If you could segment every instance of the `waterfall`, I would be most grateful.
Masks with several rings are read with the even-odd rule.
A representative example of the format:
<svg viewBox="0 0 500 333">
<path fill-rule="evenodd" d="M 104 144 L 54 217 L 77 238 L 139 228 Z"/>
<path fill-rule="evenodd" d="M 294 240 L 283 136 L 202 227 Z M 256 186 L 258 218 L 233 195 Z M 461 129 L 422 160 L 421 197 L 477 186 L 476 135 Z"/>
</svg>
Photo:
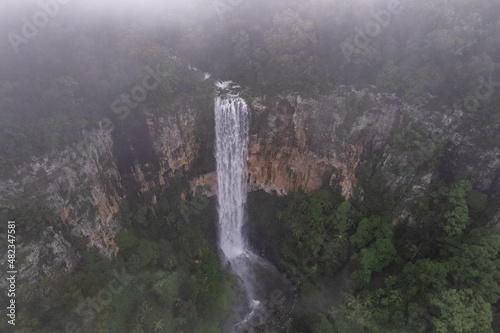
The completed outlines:
<svg viewBox="0 0 500 333">
<path fill-rule="evenodd" d="M 239 87 L 230 82 L 216 83 L 219 93 L 215 100 L 215 116 L 216 138 L 215 148 L 218 190 L 219 244 L 223 265 L 238 277 L 245 295 L 246 302 L 242 306 L 245 317 L 234 326 L 233 332 L 244 332 L 247 327 L 263 325 L 257 321 L 263 316 L 255 316 L 259 312 L 271 312 L 263 310 L 263 305 L 273 299 L 272 295 L 277 293 L 286 296 L 287 301 L 293 299 L 288 285 L 283 285 L 280 279 L 280 274 L 273 265 L 253 253 L 248 245 L 243 233 L 243 228 L 247 214 L 246 207 L 248 170 L 247 166 L 248 154 L 249 111 L 246 102 L 233 91 Z M 284 303 L 280 303 L 281 309 L 289 308 Z"/>
<path fill-rule="evenodd" d="M 230 262 L 239 257 L 248 253 L 242 233 L 242 228 L 246 217 L 247 180 L 248 132 L 248 109 L 244 100 L 236 96 L 228 96 L 224 98 L 217 97 L 215 101 L 216 147 L 216 153 L 218 184 L 218 203 L 220 234 L 219 236 L 220 246 L 226 260 Z"/>
<path fill-rule="evenodd" d="M 222 97 L 216 97 L 215 102 L 216 146 L 215 148 L 218 186 L 219 244 L 222 255 L 223 264 L 227 267 L 240 279 L 246 299 L 245 307 L 252 306 L 256 298 L 254 285 L 256 278 L 253 266 L 259 260 L 258 256 L 254 255 L 248 247 L 242 229 L 246 219 L 247 179 L 248 171 L 247 167 L 248 149 L 249 114 L 247 105 L 244 100 L 230 91 Z M 218 89 L 234 88 L 231 82 L 218 83 Z"/>
</svg>

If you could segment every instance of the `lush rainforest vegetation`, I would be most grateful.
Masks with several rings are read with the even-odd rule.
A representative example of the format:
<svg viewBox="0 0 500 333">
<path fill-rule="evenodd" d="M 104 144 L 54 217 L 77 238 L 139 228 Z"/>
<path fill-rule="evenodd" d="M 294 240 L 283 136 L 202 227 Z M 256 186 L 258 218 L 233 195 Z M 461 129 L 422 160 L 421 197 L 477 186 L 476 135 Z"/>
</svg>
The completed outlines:
<svg viewBox="0 0 500 333">
<path fill-rule="evenodd" d="M 229 79 L 271 98 L 293 92 L 312 97 L 328 93 L 340 85 L 375 86 L 377 90 L 394 92 L 407 102 L 431 106 L 441 103 L 460 109 L 482 132 L 500 124 L 500 94 L 492 88 L 500 89 L 500 2 L 483 0 L 404 0 L 380 31 L 359 49 L 355 44 L 356 28 L 377 20 L 373 14 L 387 9 L 391 1 L 281 0 L 243 0 L 237 5 L 216 9 L 211 1 L 193 1 L 186 5 L 143 16 L 93 15 L 76 4 L 68 5 L 34 38 L 14 52 L 7 37 L 0 40 L 0 178 L 7 179 L 34 156 L 48 155 L 81 140 L 86 131 L 123 121 L 111 106 L 115 99 L 141 81 L 152 67 L 164 73 L 158 88 L 151 91 L 141 107 L 167 115 L 175 102 L 182 101 L 209 109 L 213 103 L 215 79 Z M 475 190 L 459 170 L 447 170 L 441 155 L 435 156 L 433 180 L 421 199 L 407 204 L 417 213 L 410 222 L 393 224 L 399 188 L 387 188 L 383 173 L 369 168 L 358 171 L 359 184 L 351 198 L 342 198 L 339 190 L 325 186 L 311 195 L 300 193 L 279 197 L 258 191 L 249 195 L 249 232 L 252 245 L 297 283 L 300 295 L 289 332 L 316 333 L 419 333 L 500 333 L 500 230 L 486 227 L 500 206 L 500 198 Z M 216 204 L 212 198 L 186 220 L 185 213 L 199 198 L 179 199 L 189 189 L 187 175 L 180 175 L 154 205 L 145 193 L 143 199 L 123 203 L 117 216 L 125 228 L 115 237 L 120 250 L 114 262 L 104 258 L 84 240 L 72 237 L 60 220 L 58 228 L 69 237 L 81 256 L 77 269 L 69 274 L 64 270 L 45 278 L 41 285 L 24 285 L 20 291 L 17 333 L 90 332 L 186 332 L 222 333 L 236 301 L 232 295 L 237 282 L 219 266 L 216 242 Z M 0 207 L 0 220 L 25 220 L 19 230 L 28 242 L 45 230 L 45 221 L 60 219 L 36 188 L 27 187 L 9 199 L 9 208 Z M 422 138 L 395 134 L 395 142 L 410 145 Z M 20 22 L 14 15 L 0 23 L 0 28 L 19 26 Z M 498 146 L 500 138 L 490 137 L 480 144 Z M 468 104 L 478 90 L 491 93 Z M 35 1 L 24 10 L 38 10 Z M 11 329 L 1 320 L 0 331 Z M 200 173 L 209 167 L 195 166 Z"/>
<path fill-rule="evenodd" d="M 437 176 L 425 195 L 416 205 L 419 214 L 411 225 L 393 225 L 390 202 L 392 194 L 389 189 L 372 187 L 378 176 L 373 176 L 363 188 L 372 190 L 373 200 L 368 204 L 355 197 L 345 201 L 340 195 L 326 188 L 317 191 L 311 197 L 301 193 L 270 203 L 271 199 L 264 193 L 250 195 L 250 212 L 257 211 L 257 207 L 264 207 L 276 213 L 274 218 L 263 219 L 262 212 L 253 213 L 252 221 L 260 221 L 255 233 L 265 233 L 264 242 L 259 242 L 259 247 L 269 249 L 271 257 L 298 281 L 305 303 L 314 305 L 318 290 L 331 297 L 330 307 L 323 310 L 331 322 L 326 322 L 314 312 L 297 314 L 291 332 L 472 332 L 493 332 L 491 324 L 498 331 L 498 303 L 500 295 L 500 264 L 499 257 L 500 231 L 486 228 L 485 224 L 494 212 L 486 208 L 499 205 L 486 200 L 486 196 L 471 189 L 469 181 L 456 179 L 449 185 Z M 342 280 L 337 277 L 346 274 L 350 277 Z M 309 331 L 303 327 L 316 327 Z"/>
</svg>

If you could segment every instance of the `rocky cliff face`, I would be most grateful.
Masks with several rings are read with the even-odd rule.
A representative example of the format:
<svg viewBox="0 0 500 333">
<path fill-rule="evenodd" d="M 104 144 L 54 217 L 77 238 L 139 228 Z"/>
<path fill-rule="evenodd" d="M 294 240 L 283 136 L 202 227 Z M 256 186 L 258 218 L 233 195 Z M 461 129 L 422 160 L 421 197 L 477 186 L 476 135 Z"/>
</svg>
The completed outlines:
<svg viewBox="0 0 500 333">
<path fill-rule="evenodd" d="M 82 142 L 52 155 L 34 159 L 18 170 L 17 177 L 0 183 L 0 197 L 4 203 L 3 206 L 8 206 L 8 197 L 22 190 L 27 184 L 34 184 L 38 191 L 48 194 L 48 202 L 59 216 L 51 225 L 46 225 L 45 230 L 36 241 L 24 243 L 23 232 L 17 230 L 18 258 L 24 258 L 19 276 L 30 281 L 36 281 L 62 267 L 70 270 L 78 261 L 78 255 L 71 245 L 67 236 L 62 235 L 68 231 L 78 237 L 87 237 L 89 245 L 99 247 L 108 257 L 118 250 L 113 241 L 113 237 L 119 229 L 119 225 L 113 218 L 113 213 L 117 212 L 120 199 L 119 192 L 121 191 L 120 178 L 112 153 L 112 139 L 109 131 L 98 130 L 86 134 Z M 16 221 L 18 227 L 23 226 L 23 221 Z"/>
<path fill-rule="evenodd" d="M 158 115 L 149 111 L 133 115 L 121 123 L 117 123 L 114 130 L 102 128 L 85 133 L 82 141 L 62 151 L 38 158 L 34 158 L 18 170 L 16 177 L 0 182 L 0 207 L 9 207 L 9 197 L 22 191 L 25 186 L 34 185 L 39 192 L 48 194 L 48 203 L 58 216 L 50 225 L 44 225 L 45 230 L 36 241 L 24 242 L 23 232 L 18 232 L 18 259 L 23 258 L 19 268 L 20 278 L 28 282 L 40 281 L 44 277 L 63 267 L 69 271 L 79 262 L 79 255 L 71 243 L 71 237 L 85 238 L 89 246 L 98 248 L 102 254 L 111 259 L 120 251 L 113 238 L 122 227 L 114 215 L 118 212 L 120 203 L 125 199 L 136 199 L 146 192 L 151 191 L 155 202 L 157 194 L 169 184 L 169 180 L 179 172 L 187 171 L 198 156 L 200 138 L 195 135 L 195 125 L 200 119 L 201 110 L 195 109 L 185 105 L 178 105 L 173 113 L 166 115 Z M 24 221 L 16 221 L 18 226 L 22 226 Z"/>
<path fill-rule="evenodd" d="M 451 172 L 463 169 L 478 190 L 494 195 L 499 194 L 500 147 L 488 145 L 485 141 L 485 135 L 498 137 L 499 132 L 485 134 L 469 128 L 475 128 L 473 119 L 467 119 L 461 110 L 452 110 L 444 106 L 432 107 L 420 105 L 407 105 L 393 94 L 376 92 L 375 88 L 359 89 L 341 86 L 333 94 L 316 99 L 302 99 L 299 95 L 283 97 L 270 106 L 264 106 L 261 97 L 252 100 L 253 118 L 249 163 L 249 181 L 252 188 L 260 188 L 280 194 L 285 194 L 302 189 L 309 194 L 326 182 L 331 186 L 341 186 L 344 197 L 351 195 L 356 184 L 360 167 L 368 164 L 381 170 L 390 186 L 402 186 L 406 189 L 402 201 L 419 196 L 430 181 L 437 162 L 443 162 Z"/>
<path fill-rule="evenodd" d="M 330 95 L 314 99 L 304 99 L 297 95 L 286 96 L 270 101 L 257 97 L 249 99 L 252 113 L 249 153 L 249 190 L 262 189 L 281 196 L 299 190 L 310 193 L 324 184 L 341 187 L 342 194 L 347 197 L 353 193 L 363 167 L 381 168 L 389 187 L 403 187 L 401 203 L 421 195 L 430 182 L 438 160 L 450 170 L 461 170 L 467 173 L 478 190 L 493 195 L 500 194 L 500 147 L 488 146 L 485 142 L 485 136 L 498 136 L 500 132 L 486 133 L 474 129 L 473 119 L 466 119 L 461 111 L 439 106 L 407 105 L 392 94 L 377 93 L 375 87 L 363 89 L 341 86 Z M 111 259 L 119 250 L 113 238 L 122 227 L 114 215 L 123 199 L 135 200 L 146 192 L 153 192 L 153 203 L 163 188 L 169 186 L 169 180 L 181 173 L 190 175 L 192 188 L 206 185 L 207 196 L 216 194 L 216 178 L 213 160 L 213 113 L 210 105 L 203 110 L 189 106 L 188 103 L 177 103 L 168 114 L 147 110 L 133 114 L 113 130 L 98 129 L 84 135 L 84 139 L 78 144 L 51 155 L 33 159 L 20 169 L 15 179 L 0 181 L 0 208 L 7 198 L 29 184 L 35 184 L 39 190 L 48 194 L 49 201 L 59 217 L 37 240 L 22 246 L 20 257 L 24 257 L 20 277 L 30 281 L 38 281 L 62 267 L 71 270 L 78 261 L 79 255 L 72 245 L 70 235 L 87 239 L 89 245 L 98 248 Z"/>
</svg>

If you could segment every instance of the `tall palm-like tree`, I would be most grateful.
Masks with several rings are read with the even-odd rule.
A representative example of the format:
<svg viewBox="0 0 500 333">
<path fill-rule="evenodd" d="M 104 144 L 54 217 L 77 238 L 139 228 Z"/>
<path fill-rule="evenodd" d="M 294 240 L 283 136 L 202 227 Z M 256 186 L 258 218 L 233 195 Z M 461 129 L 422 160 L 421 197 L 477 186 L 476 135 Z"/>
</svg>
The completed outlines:
<svg viewBox="0 0 500 333">
<path fill-rule="evenodd" d="M 176 317 L 175 320 L 177 324 L 182 325 L 187 323 L 187 321 L 185 317 Z"/>
<path fill-rule="evenodd" d="M 348 243 L 349 240 L 347 234 L 344 233 L 344 232 L 340 232 L 336 234 L 333 240 L 335 242 L 339 244 L 343 244 Z"/>
<path fill-rule="evenodd" d="M 407 240 L 405 247 L 408 252 L 410 259 L 411 260 L 415 259 L 420 253 L 422 244 L 416 245 L 411 243 L 411 241 Z"/>
<path fill-rule="evenodd" d="M 154 323 L 154 332 L 163 332 L 165 328 L 165 324 L 164 319 L 160 319 Z"/>
<path fill-rule="evenodd" d="M 175 307 L 177 309 L 184 305 L 184 301 L 179 297 L 177 298 L 176 298 L 174 302 L 175 302 L 174 308 Z"/>
<path fill-rule="evenodd" d="M 324 211 L 330 212 L 333 208 L 333 202 L 330 201 L 330 200 L 327 200 L 323 201 L 323 208 L 326 210 Z"/>
<path fill-rule="evenodd" d="M 145 333 L 143 326 L 142 328 L 142 323 L 136 323 L 133 328 L 132 333 Z"/>
<path fill-rule="evenodd" d="M 139 311 L 138 318 L 140 321 L 141 322 L 143 321 L 150 311 L 150 307 L 147 301 L 144 301 L 140 307 L 139 306 Z"/>
<path fill-rule="evenodd" d="M 373 306 L 373 297 L 371 295 L 367 295 L 362 301 L 362 305 L 366 308 L 372 308 Z"/>
<path fill-rule="evenodd" d="M 389 293 L 389 300 L 397 305 L 399 305 L 403 303 L 404 299 L 403 295 L 400 290 L 391 290 Z"/>
<path fill-rule="evenodd" d="M 143 323 L 143 319 L 145 318 L 141 318 L 139 314 L 136 319 L 136 323 L 132 324 L 132 333 L 144 333 Z"/>
<path fill-rule="evenodd" d="M 302 230 L 298 228 L 294 228 L 292 231 L 294 238 L 297 240 L 301 239 L 302 235 L 303 237 L 303 232 Z"/>
</svg>

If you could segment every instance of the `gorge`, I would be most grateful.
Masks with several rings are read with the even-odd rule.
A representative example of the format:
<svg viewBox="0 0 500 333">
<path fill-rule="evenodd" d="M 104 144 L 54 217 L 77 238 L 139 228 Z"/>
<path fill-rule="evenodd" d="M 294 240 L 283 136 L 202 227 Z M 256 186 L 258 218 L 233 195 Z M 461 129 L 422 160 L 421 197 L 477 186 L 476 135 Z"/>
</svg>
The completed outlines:
<svg viewBox="0 0 500 333">
<path fill-rule="evenodd" d="M 241 284 L 245 302 L 237 307 L 242 309 L 243 316 L 233 327 L 235 333 L 244 332 L 251 327 L 261 327 L 269 325 L 269 314 L 262 316 L 264 302 L 269 302 L 271 286 L 279 281 L 280 273 L 270 263 L 253 252 L 244 233 L 244 226 L 248 219 L 247 208 L 247 186 L 248 170 L 247 166 L 248 154 L 248 138 L 250 114 L 246 102 L 233 91 L 237 87 L 231 82 L 217 82 L 219 96 L 215 100 L 215 117 L 216 139 L 215 151 L 217 167 L 217 191 L 219 228 L 219 242 L 222 264 L 237 276 Z"/>
<path fill-rule="evenodd" d="M 345 198 L 356 194 L 354 189 L 365 182 L 362 170 L 376 166 L 385 170 L 385 187 L 406 188 L 396 199 L 393 224 L 414 220 L 415 208 L 406 204 L 422 197 L 430 183 L 437 151 L 450 169 L 465 170 L 475 166 L 471 179 L 476 189 L 495 195 L 499 190 L 498 178 L 494 176 L 498 171 L 497 148 L 480 147 L 481 133 L 462 131 L 460 137 L 453 133 L 468 126 L 455 111 L 444 112 L 405 103 L 389 94 L 342 86 L 330 95 L 315 99 L 304 99 L 296 95 L 284 96 L 264 105 L 262 96 L 248 98 L 249 135 L 248 148 L 248 181 L 241 182 L 246 165 L 232 166 L 231 171 L 239 170 L 242 174 L 229 180 L 238 186 L 238 193 L 263 190 L 274 196 L 285 196 L 300 190 L 312 193 L 325 184 L 332 188 L 338 187 Z M 115 258 L 122 250 L 115 239 L 124 225 L 115 215 L 126 198 L 149 196 L 147 205 L 155 204 L 178 177 L 186 178 L 193 193 L 199 187 L 208 197 L 220 193 L 234 202 L 237 198 L 228 192 L 221 192 L 215 173 L 217 166 L 213 144 L 216 140 L 215 121 L 217 107 L 243 111 L 243 102 L 230 102 L 219 99 L 202 109 L 182 101 L 177 104 L 176 111 L 166 116 L 158 116 L 147 110 L 133 115 L 112 133 L 99 129 L 86 134 L 85 141 L 64 151 L 34 161 L 21 168 L 13 179 L 1 182 L 0 189 L 4 201 L 13 193 L 27 194 L 26 187 L 31 184 L 47 195 L 45 206 L 54 207 L 63 229 L 57 232 L 56 225 L 48 224 L 42 230 L 42 237 L 27 243 L 20 252 L 25 254 L 21 278 L 35 283 L 63 268 L 72 272 L 81 260 L 72 237 L 82 237 L 108 257 Z M 227 258 L 235 257 L 250 248 L 238 233 L 231 241 L 237 240 L 237 248 L 228 238 L 223 242 Z M 269 257 L 266 249 L 273 241 L 263 241 L 261 236 L 251 237 L 253 248 Z M 244 220 L 244 201 L 241 197 L 233 207 L 238 207 L 238 224 Z M 278 282 L 263 293 L 257 300 L 267 300 L 275 287 L 285 285 Z M 413 138 L 413 147 L 398 144 L 398 136 Z M 355 117 L 346 110 L 353 110 L 351 99 L 359 104 L 359 112 Z M 117 135 L 124 135 L 129 145 L 116 144 Z M 498 226 L 498 214 L 488 222 L 493 226 Z M 253 298 L 245 301 L 249 310 Z M 416 140 L 416 131 L 422 136 Z"/>
<path fill-rule="evenodd" d="M 0 12 L 3 35 L 19 30 L 23 17 L 43 19 L 45 13 L 58 11 L 32 39 L 13 49 L 6 38 L 0 39 L 0 222 L 0 243 L 7 244 L 7 221 L 15 221 L 16 254 L 0 255 L 0 267 L 16 264 L 16 326 L 0 320 L 0 331 L 12 333 L 346 333 L 492 333 L 500 330 L 500 96 L 498 88 L 500 63 L 498 1 L 429 0 L 388 1 L 384 0 L 287 0 L 217 1 L 218 15 L 206 0 L 122 2 L 118 5 L 76 2 L 60 7 L 55 0 L 2 4 L 2 9 L 16 8 L 11 15 Z M 344 47 L 354 42 L 357 48 L 346 60 Z M 1 271 L 0 290 L 12 288 Z M 0 304 L 8 304 L 5 292 L 1 292 Z"/>
</svg>

